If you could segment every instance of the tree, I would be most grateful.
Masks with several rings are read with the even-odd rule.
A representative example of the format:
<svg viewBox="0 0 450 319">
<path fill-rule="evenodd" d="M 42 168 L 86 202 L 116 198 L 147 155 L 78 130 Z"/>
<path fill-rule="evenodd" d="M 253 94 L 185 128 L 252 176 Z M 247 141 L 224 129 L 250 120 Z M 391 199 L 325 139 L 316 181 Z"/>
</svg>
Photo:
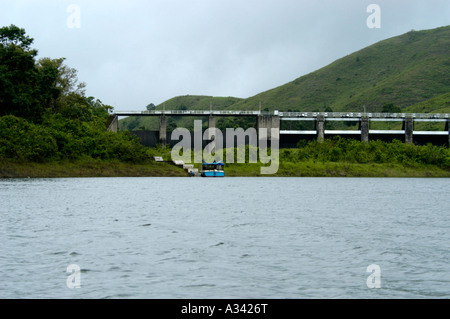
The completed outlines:
<svg viewBox="0 0 450 319">
<path fill-rule="evenodd" d="M 39 111 L 40 106 L 39 95 L 39 85 L 37 85 L 38 71 L 35 66 L 35 57 L 37 54 L 37 50 L 31 50 L 30 46 L 34 39 L 25 36 L 25 31 L 13 25 L 9 27 L 0 28 L 0 116 L 10 114 L 32 118 L 36 116 Z"/>
<path fill-rule="evenodd" d="M 34 39 L 29 37 L 25 35 L 25 30 L 18 27 L 14 25 L 10 25 L 9 27 L 0 28 L 0 45 L 3 47 L 17 46 L 25 50 L 29 50 L 32 43 L 33 43 Z M 37 50 L 31 50 L 35 52 L 34 56 L 37 54 Z"/>
<path fill-rule="evenodd" d="M 12 26 L 0 28 L 0 116 L 11 115 L 22 117 L 34 122 L 39 122 L 42 118 L 44 111 L 49 108 L 53 111 L 61 112 L 68 107 L 74 107 L 70 104 L 74 102 L 86 106 L 90 104 L 86 101 L 82 101 L 85 97 L 85 83 L 78 83 L 77 70 L 64 65 L 65 58 L 54 59 L 43 58 L 36 62 L 37 50 L 31 49 L 33 39 L 27 36 L 24 29 Z"/>
<path fill-rule="evenodd" d="M 382 109 L 382 113 L 400 113 L 402 112 L 401 108 L 394 105 L 395 104 L 389 103 L 391 104 L 385 104 Z"/>
<path fill-rule="evenodd" d="M 151 103 L 147 105 L 146 108 L 148 111 L 154 110 L 156 107 L 153 103 Z"/>
<path fill-rule="evenodd" d="M 85 95 L 85 89 L 86 85 L 84 82 L 78 83 L 78 72 L 75 68 L 71 68 L 64 64 L 65 58 L 61 58 L 59 59 L 53 60 L 57 65 L 59 73 L 59 76 L 57 81 L 56 86 L 61 89 L 62 96 L 70 95 L 68 94 L 74 93 L 83 96 Z"/>
<path fill-rule="evenodd" d="M 105 118 L 112 114 L 114 109 L 113 107 L 102 103 L 102 101 L 91 96 L 87 98 L 86 99 L 88 103 L 91 107 L 95 116 Z"/>
<path fill-rule="evenodd" d="M 66 98 L 73 94 L 75 94 L 84 97 L 86 84 L 84 82 L 78 83 L 78 70 L 71 68 L 64 64 L 65 58 L 53 59 L 47 58 L 43 58 L 38 61 L 37 66 L 42 74 L 52 72 L 53 77 L 49 80 L 53 81 L 47 89 L 53 92 L 52 97 L 54 98 L 49 101 L 48 106 L 54 110 L 57 111 L 61 110 L 67 103 Z"/>
<path fill-rule="evenodd" d="M 63 92 L 63 88 L 58 87 L 58 81 L 60 78 L 60 69 L 63 59 L 55 60 L 51 60 L 47 58 L 41 59 L 37 64 L 35 60 L 38 50 L 30 49 L 33 39 L 27 36 L 25 30 L 12 25 L 11 26 L 0 28 L 0 116 L 9 114 L 25 118 L 34 122 L 39 122 L 45 109 L 56 104 L 57 100 Z"/>
<path fill-rule="evenodd" d="M 46 107 L 57 108 L 57 102 L 62 93 L 62 88 L 57 86 L 58 79 L 60 78 L 60 73 L 59 68 L 60 64 L 59 60 L 52 60 L 48 58 L 42 58 L 36 65 L 39 75 L 40 75 L 38 80 L 39 82 L 40 94 Z"/>
</svg>

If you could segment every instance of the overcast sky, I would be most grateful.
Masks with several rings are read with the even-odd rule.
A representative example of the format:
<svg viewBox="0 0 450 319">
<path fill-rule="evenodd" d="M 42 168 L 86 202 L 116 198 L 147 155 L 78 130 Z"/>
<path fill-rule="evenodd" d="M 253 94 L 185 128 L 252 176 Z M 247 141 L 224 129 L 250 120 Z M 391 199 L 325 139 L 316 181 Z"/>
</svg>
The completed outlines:
<svg viewBox="0 0 450 319">
<path fill-rule="evenodd" d="M 0 27 L 14 24 L 26 30 L 27 34 L 35 39 L 34 45 L 39 51 L 39 57 L 66 58 L 66 65 L 79 70 L 79 79 L 87 84 L 87 94 L 115 107 L 116 110 L 143 110 L 148 103 L 159 104 L 180 94 L 247 97 L 284 84 L 327 65 L 339 58 L 384 39 L 410 31 L 428 29 L 450 25 L 450 0 L 204 0 L 0 0 Z M 377 4 L 380 9 L 380 28 L 369 28 L 366 21 L 374 12 L 366 12 L 369 4 Z"/>
</svg>

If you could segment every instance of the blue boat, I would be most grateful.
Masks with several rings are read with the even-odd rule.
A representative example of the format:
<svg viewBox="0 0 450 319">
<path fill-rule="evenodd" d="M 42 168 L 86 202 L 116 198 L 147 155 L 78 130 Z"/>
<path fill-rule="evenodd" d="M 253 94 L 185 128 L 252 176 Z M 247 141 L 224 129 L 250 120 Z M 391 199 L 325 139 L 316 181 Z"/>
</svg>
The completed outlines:
<svg viewBox="0 0 450 319">
<path fill-rule="evenodd" d="M 201 174 L 202 177 L 223 177 L 225 176 L 224 169 L 225 164 L 222 161 L 218 162 L 214 161 L 213 163 L 208 163 L 204 162 L 202 163 Z"/>
</svg>

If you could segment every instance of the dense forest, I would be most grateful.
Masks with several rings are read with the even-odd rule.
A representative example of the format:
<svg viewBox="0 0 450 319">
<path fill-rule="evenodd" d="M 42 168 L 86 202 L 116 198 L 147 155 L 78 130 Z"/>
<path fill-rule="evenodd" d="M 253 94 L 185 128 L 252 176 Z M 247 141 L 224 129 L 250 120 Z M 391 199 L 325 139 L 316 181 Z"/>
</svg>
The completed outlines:
<svg viewBox="0 0 450 319">
<path fill-rule="evenodd" d="M 0 158 L 21 161 L 42 161 L 68 159 L 76 159 L 84 157 L 98 158 L 103 160 L 116 159 L 123 161 L 136 162 L 144 160 L 147 156 L 146 151 L 136 138 L 125 132 L 116 134 L 107 132 L 106 128 L 113 108 L 102 103 L 99 99 L 85 96 L 85 84 L 78 81 L 76 70 L 64 64 L 64 58 L 37 58 L 38 51 L 32 48 L 33 39 L 27 35 L 24 29 L 12 25 L 0 29 Z"/>
</svg>

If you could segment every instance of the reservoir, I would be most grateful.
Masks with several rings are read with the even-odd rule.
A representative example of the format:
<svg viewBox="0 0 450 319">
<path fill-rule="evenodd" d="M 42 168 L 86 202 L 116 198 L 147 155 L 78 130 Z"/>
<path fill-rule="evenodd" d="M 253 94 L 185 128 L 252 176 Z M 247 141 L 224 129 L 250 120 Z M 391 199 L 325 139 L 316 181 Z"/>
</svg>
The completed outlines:
<svg viewBox="0 0 450 319">
<path fill-rule="evenodd" d="M 0 298 L 239 298 L 301 299 L 306 298 L 450 298 L 450 179 L 378 178 L 227 178 L 220 179 L 190 178 L 96 178 L 66 179 L 0 179 Z M 378 272 L 367 271 L 375 264 Z M 369 283 L 378 282 L 377 288 Z"/>
</svg>

